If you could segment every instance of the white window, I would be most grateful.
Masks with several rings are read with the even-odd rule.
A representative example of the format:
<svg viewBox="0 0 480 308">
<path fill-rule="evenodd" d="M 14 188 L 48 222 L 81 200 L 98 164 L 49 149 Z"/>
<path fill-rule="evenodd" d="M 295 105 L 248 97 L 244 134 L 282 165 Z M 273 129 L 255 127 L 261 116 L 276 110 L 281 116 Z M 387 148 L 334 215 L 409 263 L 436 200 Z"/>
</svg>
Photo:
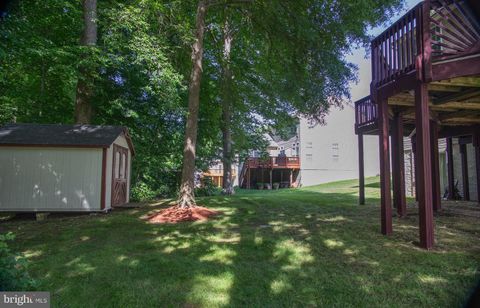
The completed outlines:
<svg viewBox="0 0 480 308">
<path fill-rule="evenodd" d="M 115 176 L 116 179 L 120 178 L 120 154 L 121 153 L 117 152 L 115 154 L 115 164 L 114 168 L 115 168 L 114 172 Z"/>
<path fill-rule="evenodd" d="M 125 171 L 126 169 L 126 156 L 124 152 L 122 155 L 122 158 L 120 172 L 120 177 L 121 179 L 125 179 L 126 177 Z"/>
<path fill-rule="evenodd" d="M 337 143 L 332 143 L 332 159 L 334 162 L 338 162 L 339 158 L 339 144 Z"/>
</svg>

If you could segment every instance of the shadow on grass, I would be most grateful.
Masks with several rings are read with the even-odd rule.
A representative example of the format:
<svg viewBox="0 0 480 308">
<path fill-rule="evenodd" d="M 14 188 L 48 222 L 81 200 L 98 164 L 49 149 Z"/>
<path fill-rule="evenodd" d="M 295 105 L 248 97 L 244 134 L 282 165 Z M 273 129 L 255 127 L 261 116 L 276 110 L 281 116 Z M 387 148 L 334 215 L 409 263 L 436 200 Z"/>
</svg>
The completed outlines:
<svg viewBox="0 0 480 308">
<path fill-rule="evenodd" d="M 458 305 L 465 297 L 480 262 L 476 248 L 467 244 L 479 231 L 477 225 L 469 233 L 447 226 L 446 232 L 451 233 L 443 251 L 425 252 L 412 245 L 410 240 L 417 237 L 415 217 L 404 219 L 391 238 L 383 237 L 379 232 L 378 198 L 368 198 L 368 206 L 357 206 L 357 198 L 354 192 L 334 193 L 306 190 L 285 190 L 276 192 L 260 193 L 243 192 L 233 197 L 200 198 L 198 203 L 224 212 L 221 217 L 204 222 L 169 225 L 151 225 L 140 219 L 153 208 L 142 208 L 118 211 L 91 219 L 52 220 L 41 224 L 33 222 L 3 224 L 9 229 L 14 229 L 19 237 L 15 248 L 25 252 L 32 262 L 32 274 L 41 279 L 41 288 L 52 292 L 54 306 L 80 306 L 85 303 L 94 306 L 119 306 L 124 307 L 147 306 L 231 306 L 235 307 L 256 306 L 379 306 L 388 303 L 395 305 Z"/>
</svg>

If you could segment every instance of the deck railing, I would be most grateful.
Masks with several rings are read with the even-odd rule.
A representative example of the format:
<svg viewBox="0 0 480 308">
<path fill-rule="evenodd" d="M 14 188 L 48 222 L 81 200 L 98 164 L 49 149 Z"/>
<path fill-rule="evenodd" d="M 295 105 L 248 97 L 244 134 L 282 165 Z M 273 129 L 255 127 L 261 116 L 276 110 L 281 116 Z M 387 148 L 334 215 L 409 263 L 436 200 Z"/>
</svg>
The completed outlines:
<svg viewBox="0 0 480 308">
<path fill-rule="evenodd" d="M 480 51 L 479 40 L 480 42 L 480 16 L 476 16 L 468 5 L 467 1 L 453 0 L 445 0 L 435 1 L 431 0 L 430 9 L 430 23 L 432 54 L 432 61 L 441 61 L 461 56 L 467 56 Z"/>
<path fill-rule="evenodd" d="M 429 79 L 432 63 L 470 55 L 480 52 L 480 27 L 479 16 L 475 16 L 465 0 L 425 0 L 409 11 L 396 22 L 373 40 L 371 45 L 372 51 L 372 64 L 373 86 L 379 87 L 393 80 L 417 70 L 417 75 L 421 78 Z"/>
<path fill-rule="evenodd" d="M 417 42 L 420 41 L 418 37 L 420 33 L 417 29 L 420 22 L 422 2 L 412 9 L 406 14 L 372 41 L 372 67 L 373 81 L 374 85 L 379 86 L 388 82 L 401 75 L 409 72 L 415 69 L 415 60 L 418 53 L 417 48 Z"/>
<path fill-rule="evenodd" d="M 285 168 L 298 169 L 300 166 L 300 162 L 299 157 L 284 157 L 280 156 L 278 157 L 273 157 L 265 158 L 251 157 L 247 159 L 247 163 L 249 168 Z"/>
<path fill-rule="evenodd" d="M 357 129 L 363 127 L 376 123 L 378 116 L 377 105 L 372 101 L 370 95 L 360 100 L 355 102 L 355 121 Z"/>
</svg>

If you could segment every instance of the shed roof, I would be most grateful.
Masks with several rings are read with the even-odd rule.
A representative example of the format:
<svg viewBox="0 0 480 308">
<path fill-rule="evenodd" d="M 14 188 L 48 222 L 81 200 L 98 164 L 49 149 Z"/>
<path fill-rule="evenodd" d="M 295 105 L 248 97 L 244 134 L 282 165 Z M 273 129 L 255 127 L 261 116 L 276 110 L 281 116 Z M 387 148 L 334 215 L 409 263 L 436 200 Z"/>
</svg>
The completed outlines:
<svg viewBox="0 0 480 308">
<path fill-rule="evenodd" d="M 8 124 L 0 128 L 0 146 L 5 145 L 38 146 L 59 146 L 82 147 L 109 147 L 119 135 L 124 134 L 126 138 L 133 155 L 134 151 L 127 128 L 120 126 L 92 125 L 79 124 L 75 125 L 51 124 Z"/>
</svg>

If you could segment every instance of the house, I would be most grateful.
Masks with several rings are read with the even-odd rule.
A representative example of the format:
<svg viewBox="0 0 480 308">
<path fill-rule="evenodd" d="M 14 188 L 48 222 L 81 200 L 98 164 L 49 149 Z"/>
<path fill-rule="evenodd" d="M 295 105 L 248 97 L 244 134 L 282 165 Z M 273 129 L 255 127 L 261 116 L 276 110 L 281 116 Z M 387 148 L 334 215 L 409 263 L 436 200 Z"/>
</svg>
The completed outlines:
<svg viewBox="0 0 480 308">
<path fill-rule="evenodd" d="M 250 189 L 252 188 L 267 189 L 278 188 L 297 187 L 300 169 L 298 153 L 298 130 L 295 134 L 286 140 L 283 140 L 278 136 L 266 134 L 264 136 L 268 143 L 265 150 L 269 157 L 262 157 L 263 150 L 252 150 L 249 157 L 239 165 L 239 187 Z M 287 156 L 288 152 L 291 156 Z"/>
<path fill-rule="evenodd" d="M 446 138 L 447 180 L 450 200 L 455 197 L 452 193 L 456 180 L 461 180 L 463 199 L 467 201 L 480 190 L 480 44 L 480 7 L 477 0 L 437 1 L 423 0 L 374 39 L 371 44 L 372 78 L 370 95 L 356 102 L 355 130 L 360 141 L 367 135 L 377 135 L 379 140 L 381 201 L 381 233 L 387 235 L 392 234 L 392 202 L 391 189 L 393 185 L 393 204 L 399 217 L 404 217 L 407 211 L 406 204 L 404 136 L 412 137 L 411 151 L 414 157 L 415 189 L 418 202 L 420 246 L 429 250 L 434 244 L 434 221 L 433 212 L 441 210 L 442 204 L 439 140 Z M 363 157 L 362 144 L 359 142 L 359 166 L 362 171 Z M 359 193 L 362 204 L 364 184 L 361 171 Z"/>
<path fill-rule="evenodd" d="M 223 187 L 223 163 L 220 161 L 215 161 L 209 168 L 207 171 L 201 173 L 201 177 L 200 182 L 202 182 L 205 178 L 209 178 L 215 186 L 219 187 Z M 236 163 L 232 163 L 232 185 L 234 186 L 238 186 L 238 166 Z"/>
<path fill-rule="evenodd" d="M 88 212 L 105 211 L 129 201 L 131 161 L 135 153 L 131 139 L 126 128 L 117 126 L 25 124 L 10 124 L 0 128 L 0 212 Z"/>
<path fill-rule="evenodd" d="M 240 182 L 243 188 L 256 188 L 258 183 L 267 183 L 270 188 L 276 183 L 281 187 L 289 187 L 310 186 L 333 181 L 358 178 L 358 172 L 357 145 L 358 139 L 353 130 L 353 124 L 346 124 L 354 122 L 355 110 L 352 105 L 347 105 L 342 109 L 332 109 L 325 119 L 325 125 L 314 125 L 304 118 L 300 118 L 295 133 L 285 140 L 277 136 L 266 135 L 269 144 L 266 150 L 270 157 L 266 162 L 259 157 L 259 151 L 253 151 L 240 172 Z M 373 137 L 365 137 L 366 149 L 365 169 L 364 174 L 371 176 L 378 175 L 378 151 L 375 146 L 377 139 Z"/>
<path fill-rule="evenodd" d="M 300 161 L 301 165 L 300 172 L 299 185 L 304 186 L 309 186 L 334 181 L 350 179 L 355 179 L 359 177 L 358 168 L 357 149 L 358 143 L 358 139 L 353 130 L 355 113 L 354 106 L 347 105 L 342 109 L 333 108 L 325 118 L 325 125 L 311 125 L 307 119 L 300 119 L 299 131 L 300 149 Z M 367 176 L 373 176 L 378 175 L 378 159 L 377 138 L 371 137 L 364 137 L 365 160 L 364 161 L 364 174 Z"/>
</svg>

